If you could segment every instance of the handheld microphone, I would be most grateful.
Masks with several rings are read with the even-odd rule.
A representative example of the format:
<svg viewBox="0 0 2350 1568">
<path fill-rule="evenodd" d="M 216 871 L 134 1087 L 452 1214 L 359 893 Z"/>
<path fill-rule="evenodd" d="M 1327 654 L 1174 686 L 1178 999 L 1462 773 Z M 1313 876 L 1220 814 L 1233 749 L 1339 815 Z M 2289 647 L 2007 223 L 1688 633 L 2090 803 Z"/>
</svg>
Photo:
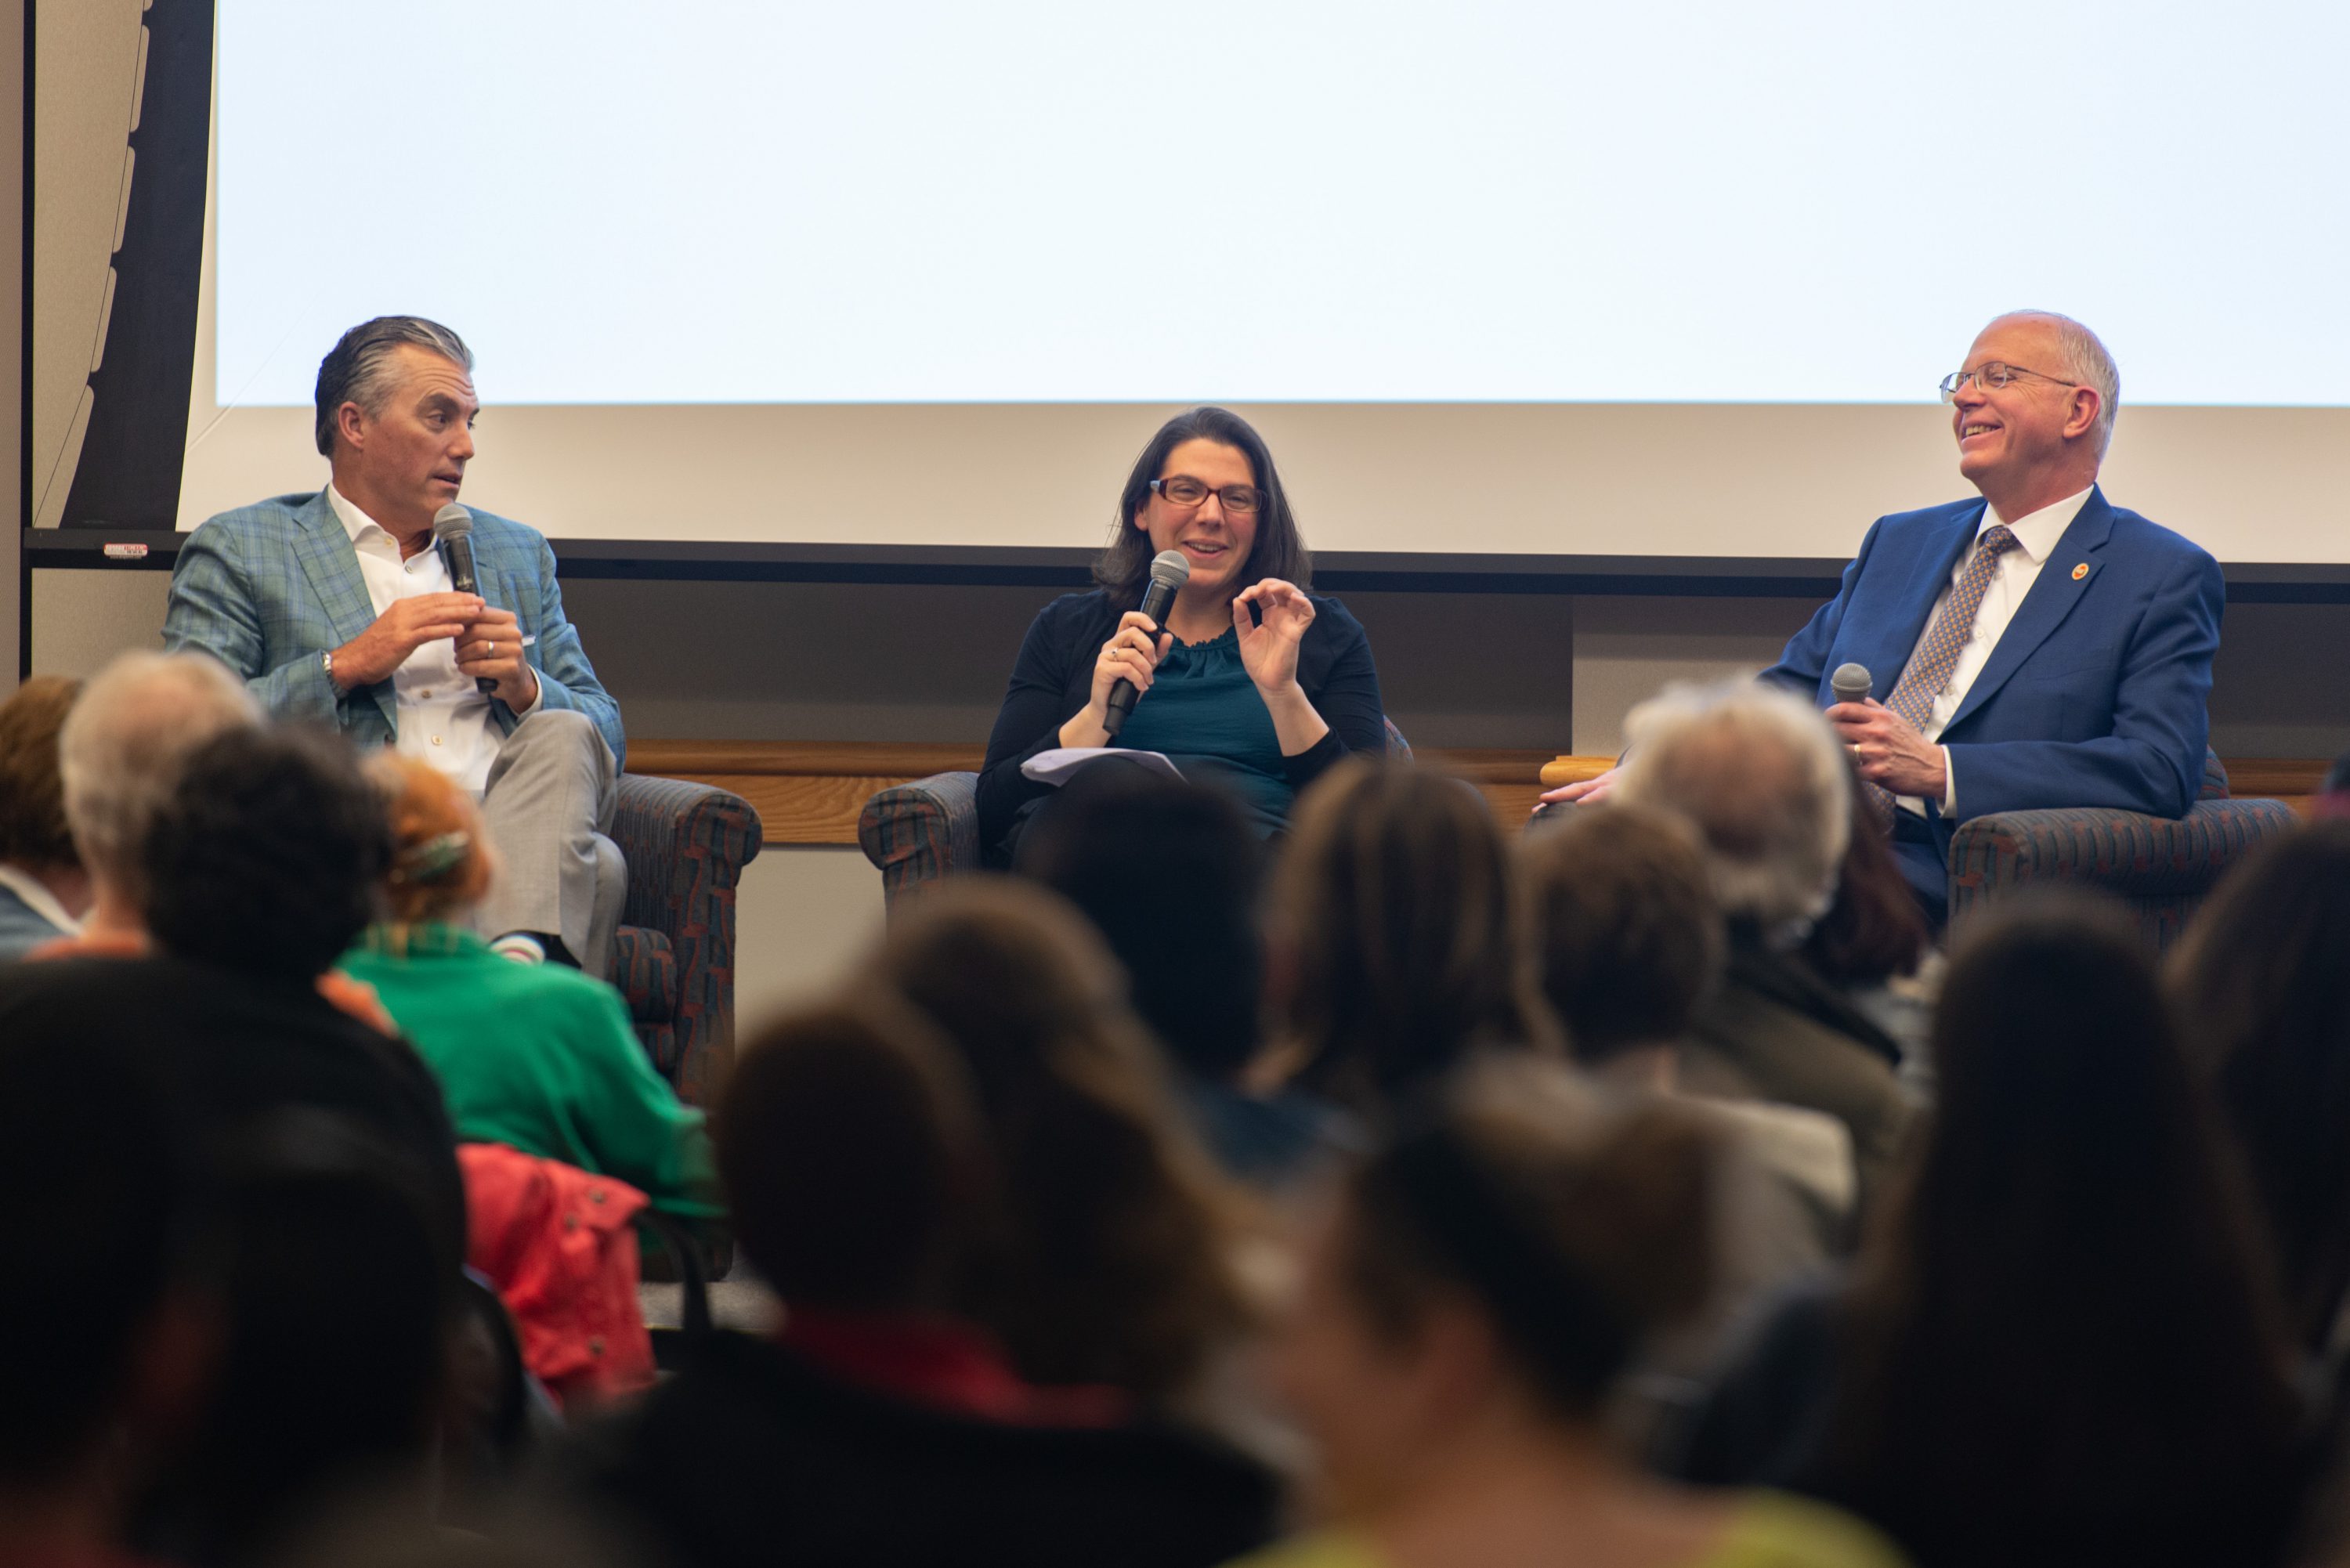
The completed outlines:
<svg viewBox="0 0 2350 1568">
<path fill-rule="evenodd" d="M 1163 631 L 1168 613 L 1190 573 L 1190 561 L 1180 551 L 1171 549 L 1160 553 L 1153 559 L 1149 584 L 1140 608 L 1155 626 Z M 1103 725 L 1108 736 L 1116 738 L 1141 694 L 1133 682 L 1121 677 L 1115 684 L 1107 701 Z"/>
<path fill-rule="evenodd" d="M 1865 702 L 1869 697 L 1873 682 L 1872 676 L 1866 668 L 1856 662 L 1848 662 L 1837 668 L 1830 677 L 1831 690 L 1838 703 Z"/>
<path fill-rule="evenodd" d="M 472 513 L 461 504 L 450 503 L 436 513 L 432 528 L 450 575 L 452 588 L 458 592 L 479 595 L 478 582 L 471 539 L 473 522 Z M 485 696 L 494 693 L 496 681 L 487 677 L 475 677 L 478 690 Z"/>
</svg>

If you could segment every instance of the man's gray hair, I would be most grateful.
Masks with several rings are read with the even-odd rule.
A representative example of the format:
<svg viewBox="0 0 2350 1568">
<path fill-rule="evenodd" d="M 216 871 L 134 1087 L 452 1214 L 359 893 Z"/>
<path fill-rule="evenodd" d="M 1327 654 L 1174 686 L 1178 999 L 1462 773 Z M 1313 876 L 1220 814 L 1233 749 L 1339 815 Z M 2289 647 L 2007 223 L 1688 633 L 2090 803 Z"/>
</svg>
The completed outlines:
<svg viewBox="0 0 2350 1568">
<path fill-rule="evenodd" d="M 2038 309 L 2015 310 L 2008 315 L 2043 319 L 2054 325 L 2058 337 L 2058 364 L 2048 371 L 2098 392 L 2099 414 L 2090 434 L 2100 460 L 2109 448 L 2120 401 L 2120 382 L 2116 362 L 2096 334 L 2080 321 L 2056 312 Z"/>
<path fill-rule="evenodd" d="M 393 382 L 392 361 L 402 346 L 419 347 L 471 370 L 474 363 L 472 352 L 453 330 L 419 316 L 385 316 L 369 320 L 347 331 L 321 362 L 316 387 L 316 443 L 321 455 L 332 456 L 339 408 L 346 402 L 356 403 L 371 416 L 382 413 Z"/>
<path fill-rule="evenodd" d="M 1802 933 L 1831 904 L 1851 832 L 1851 782 L 1842 746 L 1821 711 L 1786 690 L 1747 679 L 1710 684 L 1678 683 L 1634 710 L 1626 722 L 1630 753 L 1616 792 L 1622 799 L 1669 811 L 1691 822 L 1700 836 L 1711 881 L 1725 916 L 1755 919 L 1776 939 Z"/>
<path fill-rule="evenodd" d="M 144 900 L 140 854 L 157 811 L 174 793 L 184 761 L 203 744 L 226 731 L 262 724 L 263 713 L 245 684 L 218 660 L 206 654 L 139 652 L 121 654 L 85 687 L 59 733 L 59 764 L 67 820 L 84 865 L 137 904 Z"/>
</svg>

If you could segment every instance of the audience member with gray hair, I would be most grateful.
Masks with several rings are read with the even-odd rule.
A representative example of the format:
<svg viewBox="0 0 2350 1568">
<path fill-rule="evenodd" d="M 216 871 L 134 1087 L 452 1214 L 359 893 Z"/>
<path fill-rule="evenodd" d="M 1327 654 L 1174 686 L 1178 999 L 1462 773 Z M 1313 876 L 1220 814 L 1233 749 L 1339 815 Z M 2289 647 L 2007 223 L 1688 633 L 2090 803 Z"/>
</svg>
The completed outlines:
<svg viewBox="0 0 2350 1568">
<path fill-rule="evenodd" d="M 92 886 L 92 902 L 80 936 L 95 947 L 133 948 L 143 945 L 148 927 L 143 846 L 156 815 L 172 798 L 187 758 L 225 731 L 258 727 L 263 715 L 245 686 L 217 660 L 199 654 L 140 652 L 121 654 L 88 684 L 59 732 L 58 750 L 66 815 Z"/>
<path fill-rule="evenodd" d="M 1808 965 L 1796 950 L 1833 899 L 1850 831 L 1849 774 L 1828 722 L 1801 699 L 1764 683 L 1741 680 L 1703 687 L 1678 687 L 1635 710 L 1627 723 L 1632 753 L 1619 774 L 1613 798 L 1672 813 L 1696 827 L 1709 879 L 1726 922 L 1729 954 L 1722 981 L 1692 1012 L 1685 1068 L 1691 1087 L 1723 1097 L 1773 1101 L 1826 1112 L 1850 1130 L 1864 1204 L 1891 1170 L 1910 1111 L 1896 1076 L 1898 1044 Z"/>
</svg>

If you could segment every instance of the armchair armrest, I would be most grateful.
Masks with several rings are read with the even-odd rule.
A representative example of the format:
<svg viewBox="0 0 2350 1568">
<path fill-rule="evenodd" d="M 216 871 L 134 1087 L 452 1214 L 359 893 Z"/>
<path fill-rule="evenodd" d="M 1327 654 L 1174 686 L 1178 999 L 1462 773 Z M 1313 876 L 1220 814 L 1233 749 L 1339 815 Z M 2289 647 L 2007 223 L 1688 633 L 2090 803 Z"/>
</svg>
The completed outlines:
<svg viewBox="0 0 2350 1568">
<path fill-rule="evenodd" d="M 732 1057 L 736 890 L 743 867 L 760 853 L 764 832 L 756 810 L 740 796 L 709 784 L 624 774 L 620 780 L 611 834 L 629 869 L 621 924 L 664 934 L 675 959 L 678 1004 L 668 1051 L 655 1051 L 655 1061 L 671 1074 L 682 1099 L 706 1105 Z"/>
<path fill-rule="evenodd" d="M 2299 819 L 2284 802 L 2263 799 L 2206 798 L 2196 803 L 2183 818 L 2169 819 L 2105 808 L 2045 809 L 1991 815 L 1968 820 L 1958 826 L 1950 847 L 1950 911 L 1953 921 L 1991 897 L 2024 886 L 2058 881 L 2090 886 L 2134 900 L 2200 898 L 2224 871 L 2263 840 L 2289 830 Z"/>
<path fill-rule="evenodd" d="M 978 869 L 981 860 L 975 772 L 947 772 L 878 792 L 868 799 L 858 818 L 858 842 L 868 858 L 883 873 L 886 901 L 893 904 L 900 895 L 944 876 Z"/>
</svg>

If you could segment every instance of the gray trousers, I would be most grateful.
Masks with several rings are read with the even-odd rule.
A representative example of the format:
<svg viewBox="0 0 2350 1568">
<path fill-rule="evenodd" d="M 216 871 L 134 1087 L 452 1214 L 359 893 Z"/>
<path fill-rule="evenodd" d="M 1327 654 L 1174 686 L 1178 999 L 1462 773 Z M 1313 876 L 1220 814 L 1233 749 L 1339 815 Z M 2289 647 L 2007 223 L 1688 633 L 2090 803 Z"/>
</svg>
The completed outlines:
<svg viewBox="0 0 2350 1568">
<path fill-rule="evenodd" d="M 486 938 L 524 931 L 557 935 L 588 975 L 606 977 L 626 889 L 626 864 L 609 836 L 618 797 L 616 760 L 591 721 L 575 711 L 541 711 L 524 719 L 505 739 L 488 775 L 483 806 L 485 827 L 501 862 L 488 895 L 476 913 L 475 926 Z"/>
</svg>

